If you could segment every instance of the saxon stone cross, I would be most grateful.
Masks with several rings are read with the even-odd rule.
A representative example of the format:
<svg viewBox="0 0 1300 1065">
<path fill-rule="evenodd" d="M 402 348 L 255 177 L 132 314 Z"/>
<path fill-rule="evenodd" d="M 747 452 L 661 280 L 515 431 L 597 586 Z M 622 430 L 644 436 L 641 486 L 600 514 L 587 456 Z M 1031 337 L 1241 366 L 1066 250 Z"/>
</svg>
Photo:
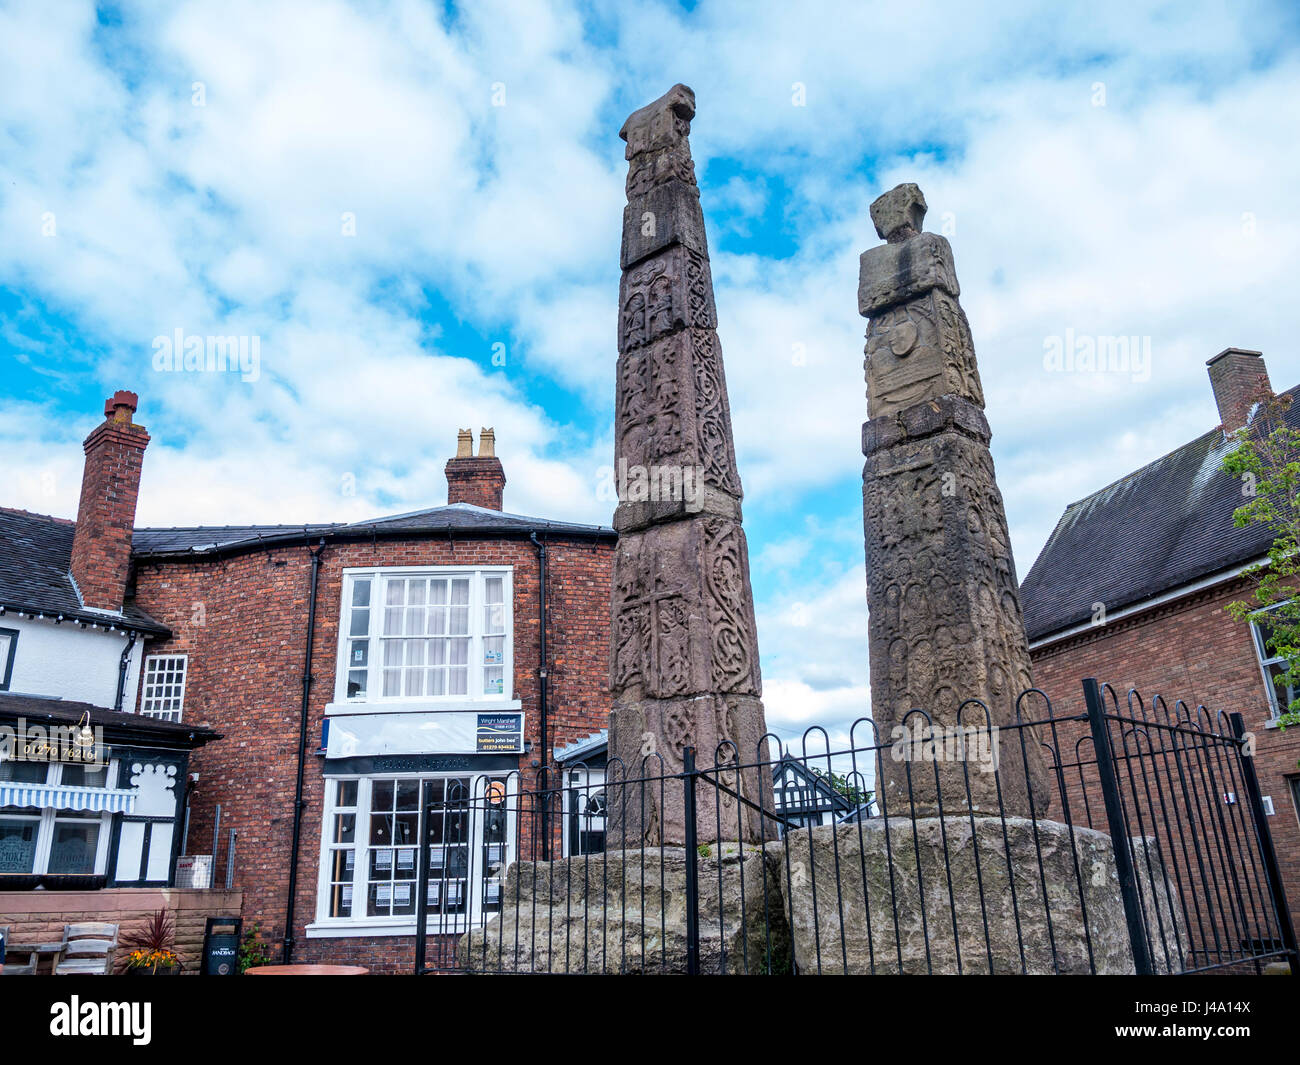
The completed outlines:
<svg viewBox="0 0 1300 1065">
<path fill-rule="evenodd" d="M 725 789 L 702 785 L 697 823 L 700 841 L 762 838 L 763 829 L 741 796 L 755 804 L 770 796 L 770 773 L 759 769 L 734 769 L 768 757 L 746 540 L 741 525 L 741 500 L 704 225 L 687 135 L 696 107 L 691 89 L 680 85 L 630 116 L 620 132 L 629 166 L 622 241 L 616 408 L 616 467 L 620 482 L 611 631 L 611 777 L 608 846 L 684 842 L 685 823 L 680 781 L 618 787 L 616 780 L 680 773 L 684 746 L 693 746 L 700 764 L 731 763 L 720 775 Z M 632 477 L 654 490 L 639 494 L 622 491 Z"/>
<path fill-rule="evenodd" d="M 988 445 L 990 434 L 969 324 L 961 306 L 951 247 L 943 236 L 921 231 L 927 205 L 919 187 L 911 183 L 897 186 L 871 204 L 871 217 L 884 244 L 865 251 L 860 258 L 859 312 L 868 319 L 865 350 L 869 421 L 863 426 L 865 527 L 872 711 L 883 743 L 902 740 L 881 758 L 883 796 L 890 813 L 936 813 L 941 796 L 944 813 L 997 813 L 1000 804 L 1008 814 L 1029 815 L 1046 813 L 1050 793 L 1036 729 L 1026 733 L 1023 753 L 1019 733 L 1002 728 L 1014 722 L 1016 696 L 1031 685 L 1030 660 L 1005 514 Z M 981 748 L 984 737 L 957 733 L 959 712 L 968 700 L 980 700 L 989 709 L 995 747 Z M 915 707 L 926 710 L 943 734 L 919 744 L 897 732 Z M 984 727 L 986 718 L 980 707 L 967 704 L 959 723 Z"/>
</svg>

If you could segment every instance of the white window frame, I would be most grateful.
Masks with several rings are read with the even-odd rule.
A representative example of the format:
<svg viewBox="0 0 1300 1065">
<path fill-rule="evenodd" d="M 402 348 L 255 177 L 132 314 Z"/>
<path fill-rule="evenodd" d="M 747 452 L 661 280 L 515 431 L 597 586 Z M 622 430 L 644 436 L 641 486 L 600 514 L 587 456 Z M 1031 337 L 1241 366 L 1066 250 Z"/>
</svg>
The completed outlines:
<svg viewBox="0 0 1300 1065">
<path fill-rule="evenodd" d="M 487 781 L 493 777 L 507 779 L 506 810 L 507 816 L 505 854 L 499 883 L 504 897 L 504 871 L 516 860 L 518 843 L 518 774 L 505 771 L 464 770 L 460 771 L 388 772 L 369 774 L 332 774 L 325 777 L 325 799 L 323 807 L 316 916 L 306 930 L 307 938 L 366 937 L 380 935 L 415 935 L 418 915 L 370 916 L 364 915 L 369 893 L 369 869 L 364 855 L 371 845 L 368 841 L 374 781 L 469 779 L 472 804 L 469 846 L 476 873 L 473 889 L 469 889 L 470 908 L 466 914 L 446 915 L 430 910 L 427 917 L 427 934 L 461 934 L 473 928 L 479 928 L 498 916 L 499 910 L 483 914 L 481 897 L 483 832 L 482 804 Z M 331 851 L 349 849 L 355 850 L 352 917 L 330 916 Z M 356 829 L 350 845 L 336 845 L 330 839 L 336 812 L 356 810 Z M 346 781 L 357 781 L 357 803 L 355 807 L 337 805 L 338 783 Z M 425 836 L 424 809 L 420 808 L 416 839 L 423 842 Z M 418 895 L 419 842 L 417 844 L 415 889 Z M 436 878 L 431 869 L 430 882 Z"/>
<path fill-rule="evenodd" d="M 1265 637 L 1258 621 L 1253 619 L 1249 622 L 1252 640 L 1265 687 L 1269 710 L 1269 720 L 1274 722 L 1284 711 L 1280 705 L 1278 687 L 1269 671 L 1269 665 L 1285 664 L 1285 658 L 1271 654 L 1267 647 Z M 1263 614 L 1270 612 L 1285 604 L 1278 603 L 1258 613 Z"/>
<path fill-rule="evenodd" d="M 147 716 L 155 719 L 180 723 L 183 719 L 185 695 L 188 679 L 188 653 L 160 653 L 145 656 L 143 664 L 140 704 L 139 712 L 141 716 Z M 145 709 L 150 697 L 150 665 L 165 660 L 179 660 L 181 669 L 179 704 L 178 709 L 161 711 Z M 164 698 L 158 695 L 153 698 Z"/>
<path fill-rule="evenodd" d="M 608 791 L 606 787 L 606 769 L 602 767 L 591 768 L 583 766 L 561 767 L 563 784 L 562 809 L 562 857 L 580 857 L 572 850 L 578 841 L 572 838 L 571 823 L 575 816 L 575 804 L 584 803 L 597 794 L 603 792 L 608 803 Z M 588 815 L 582 810 L 576 811 L 580 832 L 596 830 L 598 824 L 600 832 L 608 833 L 608 806 L 604 815 Z M 601 853 L 587 850 L 587 854 Z"/>
<path fill-rule="evenodd" d="M 113 813 L 107 810 L 100 814 L 94 868 L 90 873 L 80 874 L 48 873 L 48 865 L 52 850 L 55 825 L 58 820 L 65 819 L 90 823 L 95 819 L 86 817 L 66 818 L 68 812 L 50 807 L 41 807 L 34 814 L 31 807 L 0 807 L 0 816 L 36 820 L 38 824 L 34 867 L 30 873 L 7 875 L 52 876 L 76 875 L 105 876 L 106 872 Z M 63 763 L 48 762 L 45 785 L 61 784 Z M 118 761 L 111 760 L 106 769 L 104 777 L 106 788 L 114 776 Z"/>
<path fill-rule="evenodd" d="M 337 650 L 334 704 L 355 706 L 381 703 L 390 708 L 449 707 L 462 705 L 505 704 L 513 702 L 513 566 L 433 566 L 429 567 L 380 567 L 348 568 L 343 571 Z M 405 696 L 383 696 L 382 630 L 387 581 L 392 580 L 466 577 L 470 578 L 469 616 L 470 622 L 467 686 L 466 694 Z M 348 698 L 347 687 L 351 610 L 354 583 L 359 579 L 372 579 L 366 693 L 362 696 Z M 483 617 L 485 580 L 489 576 L 503 579 L 502 603 L 504 627 L 502 673 L 503 691 L 487 693 L 483 689 Z"/>
</svg>

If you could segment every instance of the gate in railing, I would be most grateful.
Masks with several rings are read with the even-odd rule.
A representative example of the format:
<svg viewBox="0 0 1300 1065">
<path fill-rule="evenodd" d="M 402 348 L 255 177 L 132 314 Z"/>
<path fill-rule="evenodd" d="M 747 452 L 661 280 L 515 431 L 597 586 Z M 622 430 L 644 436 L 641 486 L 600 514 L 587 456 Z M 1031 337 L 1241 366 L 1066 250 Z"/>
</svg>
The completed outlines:
<svg viewBox="0 0 1300 1065">
<path fill-rule="evenodd" d="M 771 735 L 756 753 L 724 744 L 703 759 L 689 747 L 678 765 L 656 756 L 633 768 L 612 763 L 593 779 L 570 766 L 562 779 L 497 777 L 426 792 L 416 880 L 417 972 L 666 973 L 1136 973 L 1255 972 L 1282 962 L 1300 976 L 1300 956 L 1241 717 L 1116 691 L 1088 680 L 1080 713 L 1059 712 L 1037 688 L 1019 695 L 1014 725 L 994 729 L 979 702 L 961 707 L 957 729 L 939 729 L 918 709 L 902 736 L 881 737 L 870 719 L 859 719 L 838 744 L 820 727 L 806 731 L 798 758 L 824 783 L 850 799 L 836 823 L 787 823 L 759 774 L 783 773 L 781 744 Z M 1002 758 L 1024 758 L 1030 744 L 1041 745 L 1051 772 L 1051 807 L 1018 816 L 1002 808 L 976 813 L 939 786 L 941 761 L 957 756 L 966 782 L 975 771 L 997 774 Z M 680 808 L 685 834 L 675 846 L 629 836 L 642 810 Z M 907 796 L 872 794 L 886 758 L 909 761 Z M 940 808 L 917 812 L 909 790 L 930 772 Z"/>
</svg>

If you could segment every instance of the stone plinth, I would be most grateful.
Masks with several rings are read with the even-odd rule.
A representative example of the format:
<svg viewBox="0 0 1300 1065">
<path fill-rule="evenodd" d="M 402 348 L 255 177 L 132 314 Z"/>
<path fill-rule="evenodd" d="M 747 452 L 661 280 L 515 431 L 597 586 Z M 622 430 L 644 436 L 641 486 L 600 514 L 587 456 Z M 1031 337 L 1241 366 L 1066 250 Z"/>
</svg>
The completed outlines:
<svg viewBox="0 0 1300 1065">
<path fill-rule="evenodd" d="M 1133 963 L 1112 845 L 1108 834 L 1055 822 L 1013 818 L 1001 818 L 890 819 L 887 839 L 884 819 L 792 831 L 785 837 L 789 866 L 783 881 L 798 973 L 954 974 L 972 974 L 1133 973 Z M 1157 972 L 1180 968 L 1187 941 L 1175 889 L 1152 850 L 1149 861 L 1158 881 L 1153 892 L 1145 853 L 1138 847 L 1140 892 L 1152 929 L 1162 922 L 1166 937 L 1151 944 Z"/>
<path fill-rule="evenodd" d="M 459 965 L 468 972 L 656 974 L 686 972 L 686 852 L 680 847 L 620 851 L 548 862 L 517 862 L 509 869 L 503 889 L 504 912 L 484 928 L 467 933 L 459 942 Z M 705 974 L 789 971 L 789 943 L 780 893 L 778 858 L 760 848 L 726 845 L 702 848 L 698 863 L 700 931 L 700 971 Z"/>
</svg>

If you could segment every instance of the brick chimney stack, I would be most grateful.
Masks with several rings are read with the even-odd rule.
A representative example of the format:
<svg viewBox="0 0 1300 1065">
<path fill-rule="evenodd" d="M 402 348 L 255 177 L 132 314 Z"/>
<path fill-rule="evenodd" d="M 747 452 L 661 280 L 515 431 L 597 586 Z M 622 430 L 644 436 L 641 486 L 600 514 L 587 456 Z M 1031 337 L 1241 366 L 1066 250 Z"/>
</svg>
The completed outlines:
<svg viewBox="0 0 1300 1065">
<path fill-rule="evenodd" d="M 142 426 L 133 423 L 133 416 L 138 406 L 138 395 L 128 391 L 118 391 L 105 403 L 105 421 L 96 427 L 84 441 L 85 463 L 71 557 L 71 573 L 85 607 L 113 612 L 122 611 L 130 563 L 131 543 L 144 452 L 151 438 Z"/>
<path fill-rule="evenodd" d="M 1232 432 L 1244 426 L 1254 404 L 1273 395 L 1266 366 L 1261 352 L 1229 347 L 1207 362 L 1209 375 L 1224 432 Z"/>
<path fill-rule="evenodd" d="M 448 483 L 448 504 L 467 503 L 501 512 L 503 503 L 503 492 L 506 480 L 501 462 L 495 455 L 495 436 L 493 428 L 483 428 L 480 433 L 478 455 L 472 455 L 473 439 L 472 432 L 467 429 L 458 431 L 457 455 L 446 463 L 446 475 Z"/>
</svg>

